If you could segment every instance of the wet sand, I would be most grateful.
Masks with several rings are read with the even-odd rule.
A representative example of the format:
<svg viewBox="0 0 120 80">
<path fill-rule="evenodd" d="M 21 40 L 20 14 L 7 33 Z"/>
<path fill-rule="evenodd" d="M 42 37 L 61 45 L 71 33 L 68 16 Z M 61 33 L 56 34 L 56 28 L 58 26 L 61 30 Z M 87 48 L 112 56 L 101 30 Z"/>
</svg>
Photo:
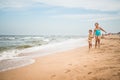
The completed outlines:
<svg viewBox="0 0 120 80">
<path fill-rule="evenodd" d="M 100 49 L 96 49 L 92 48 L 89 52 L 88 49 L 88 47 L 82 47 L 66 51 L 52 54 L 45 56 L 34 59 L 36 60 L 36 62 L 30 65 L 25 66 L 20 68 L 10 70 L 2 72 L 0 72 L 0 80 L 120 80 L 120 37 L 117 35 L 113 35 L 115 36 L 108 36 L 103 39 L 102 40 Z"/>
</svg>

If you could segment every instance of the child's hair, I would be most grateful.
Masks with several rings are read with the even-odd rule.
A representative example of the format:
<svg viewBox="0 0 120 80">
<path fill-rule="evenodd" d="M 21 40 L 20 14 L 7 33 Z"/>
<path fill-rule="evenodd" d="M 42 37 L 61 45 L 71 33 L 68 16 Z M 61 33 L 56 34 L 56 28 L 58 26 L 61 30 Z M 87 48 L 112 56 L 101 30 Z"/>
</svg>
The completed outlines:
<svg viewBox="0 0 120 80">
<path fill-rule="evenodd" d="M 92 30 L 89 30 L 89 32 L 92 32 Z"/>
<path fill-rule="evenodd" d="M 99 25 L 98 21 L 97 23 L 96 21 L 95 25 Z"/>
</svg>

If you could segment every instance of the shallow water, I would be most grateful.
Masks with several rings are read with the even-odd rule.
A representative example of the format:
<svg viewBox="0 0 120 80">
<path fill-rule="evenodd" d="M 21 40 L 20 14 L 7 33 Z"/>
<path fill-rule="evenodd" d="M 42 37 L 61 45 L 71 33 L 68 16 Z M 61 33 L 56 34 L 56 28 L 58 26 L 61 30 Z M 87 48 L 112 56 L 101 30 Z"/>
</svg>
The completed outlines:
<svg viewBox="0 0 120 80">
<path fill-rule="evenodd" d="M 37 57 L 44 56 L 49 54 L 58 52 L 67 50 L 83 46 L 87 45 L 87 39 L 86 37 L 72 36 L 27 36 L 23 35 L 25 36 L 0 36 L 0 65 L 1 63 L 0 67 L 0 71 L 4 71 L 16 68 L 22 66 L 27 65 L 33 63 L 33 62 L 32 58 Z"/>
</svg>

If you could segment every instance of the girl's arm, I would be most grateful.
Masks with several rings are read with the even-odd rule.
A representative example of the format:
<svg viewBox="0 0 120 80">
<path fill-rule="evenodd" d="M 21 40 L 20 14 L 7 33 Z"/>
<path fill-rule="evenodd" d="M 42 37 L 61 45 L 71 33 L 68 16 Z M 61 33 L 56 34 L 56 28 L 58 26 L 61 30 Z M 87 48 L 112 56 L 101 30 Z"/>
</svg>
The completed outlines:
<svg viewBox="0 0 120 80">
<path fill-rule="evenodd" d="M 105 30 L 100 27 L 100 30 L 104 31 L 103 32 L 107 33 Z"/>
</svg>

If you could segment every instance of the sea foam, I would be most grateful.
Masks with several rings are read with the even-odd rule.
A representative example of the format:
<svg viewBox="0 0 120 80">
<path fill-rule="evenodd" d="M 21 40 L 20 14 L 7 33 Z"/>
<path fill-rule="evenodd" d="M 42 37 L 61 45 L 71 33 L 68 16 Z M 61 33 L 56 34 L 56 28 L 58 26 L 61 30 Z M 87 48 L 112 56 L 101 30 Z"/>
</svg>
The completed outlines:
<svg viewBox="0 0 120 80">
<path fill-rule="evenodd" d="M 0 61 L 0 65 L 1 63 L 0 68 L 0 72 L 1 72 L 13 69 L 22 67 L 28 65 L 29 65 L 35 62 L 35 60 L 33 59 L 28 59 L 20 58 L 16 58 L 14 59 L 8 59 Z"/>
<path fill-rule="evenodd" d="M 22 50 L 21 53 L 21 55 L 29 57 L 35 57 L 44 56 L 49 54 L 63 51 L 76 48 L 79 47 L 88 45 L 87 44 L 87 39 L 85 38 L 82 38 L 78 39 L 70 39 L 62 42 L 54 43 L 49 43 L 49 44 L 36 47 L 34 47 Z"/>
</svg>

